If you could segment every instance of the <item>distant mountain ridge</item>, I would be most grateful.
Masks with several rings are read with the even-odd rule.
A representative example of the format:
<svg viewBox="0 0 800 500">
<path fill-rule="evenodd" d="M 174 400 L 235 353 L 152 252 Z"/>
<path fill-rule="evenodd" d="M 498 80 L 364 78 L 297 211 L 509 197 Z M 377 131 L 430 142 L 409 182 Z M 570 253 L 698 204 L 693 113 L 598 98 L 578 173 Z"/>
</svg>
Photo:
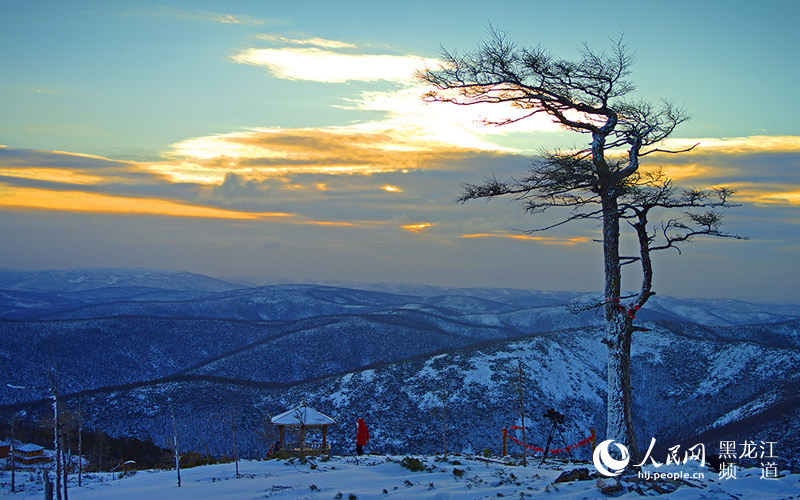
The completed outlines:
<svg viewBox="0 0 800 500">
<path fill-rule="evenodd" d="M 115 287 L 131 287 L 154 288 L 169 290 L 220 291 L 242 288 L 241 285 L 190 272 L 154 269 L 132 268 L 87 268 L 81 269 L 29 271 L 18 271 L 0 270 L 0 289 L 7 290 L 46 292 L 72 292 Z"/>
<path fill-rule="evenodd" d="M 146 269 L 78 269 L 43 271 L 0 271 L 0 319 L 78 319 L 131 315 L 235 319 L 271 321 L 353 312 L 373 312 L 393 307 L 433 308 L 448 315 L 470 316 L 469 320 L 490 323 L 521 324 L 518 320 L 480 319 L 480 314 L 519 316 L 521 311 L 551 308 L 551 318 L 561 316 L 565 327 L 586 324 L 592 314 L 584 314 L 580 320 L 566 318 L 571 314 L 565 309 L 568 304 L 596 301 L 597 294 L 492 288 L 452 288 L 423 285 L 379 285 L 345 288 L 326 285 L 276 285 L 249 287 L 190 272 Z M 719 326 L 784 322 L 800 317 L 800 304 L 759 304 L 733 300 L 711 299 L 679 299 L 655 295 L 640 313 L 642 320 L 661 319 Z M 418 295 L 398 292 L 405 290 L 419 291 Z"/>
</svg>

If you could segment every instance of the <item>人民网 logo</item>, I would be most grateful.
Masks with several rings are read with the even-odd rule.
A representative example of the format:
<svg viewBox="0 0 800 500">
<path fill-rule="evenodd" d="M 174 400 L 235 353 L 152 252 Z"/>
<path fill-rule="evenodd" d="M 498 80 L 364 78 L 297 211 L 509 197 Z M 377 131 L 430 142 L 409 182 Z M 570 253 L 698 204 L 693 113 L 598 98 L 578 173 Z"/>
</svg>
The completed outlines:
<svg viewBox="0 0 800 500">
<path fill-rule="evenodd" d="M 619 475 L 628 464 L 630 460 L 630 455 L 628 450 L 624 445 L 614 442 L 614 440 L 607 440 L 598 444 L 593 454 L 593 462 L 599 473 L 605 476 L 611 477 Z M 616 459 L 611 456 L 609 448 L 612 443 L 617 447 L 621 455 L 621 459 Z"/>
</svg>

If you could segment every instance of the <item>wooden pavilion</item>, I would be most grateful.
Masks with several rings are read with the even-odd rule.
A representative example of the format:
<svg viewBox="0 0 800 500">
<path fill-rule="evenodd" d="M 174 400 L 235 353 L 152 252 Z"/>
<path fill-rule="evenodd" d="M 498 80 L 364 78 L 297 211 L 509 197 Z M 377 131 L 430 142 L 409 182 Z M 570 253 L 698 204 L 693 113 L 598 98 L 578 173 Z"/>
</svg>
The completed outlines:
<svg viewBox="0 0 800 500">
<path fill-rule="evenodd" d="M 278 428 L 280 448 L 278 454 L 282 456 L 330 455 L 330 448 L 327 439 L 327 426 L 338 424 L 335 420 L 307 406 L 305 400 L 301 405 L 272 418 L 270 422 Z M 317 433 L 321 431 L 321 443 L 308 441 L 309 435 Z"/>
</svg>

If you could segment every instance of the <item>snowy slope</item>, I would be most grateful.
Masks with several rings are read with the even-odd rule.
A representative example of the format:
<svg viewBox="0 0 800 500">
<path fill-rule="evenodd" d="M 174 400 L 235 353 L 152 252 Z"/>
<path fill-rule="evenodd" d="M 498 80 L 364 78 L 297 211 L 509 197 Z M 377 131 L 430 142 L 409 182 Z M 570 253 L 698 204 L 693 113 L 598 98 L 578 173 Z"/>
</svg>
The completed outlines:
<svg viewBox="0 0 800 500">
<path fill-rule="evenodd" d="M 433 352 L 451 350 L 473 344 L 486 338 L 506 338 L 515 335 L 507 330 L 458 324 L 444 319 L 433 325 L 407 318 L 403 315 L 327 316 L 324 320 L 306 320 L 298 322 L 293 330 L 285 334 L 256 343 L 188 370 L 188 374 L 209 375 L 276 383 L 296 382 L 328 375 L 353 371 L 377 364 L 394 362 Z"/>
<path fill-rule="evenodd" d="M 139 471 L 135 475 L 117 479 L 108 474 L 92 474 L 82 487 L 70 484 L 69 497 L 74 500 L 114 499 L 119 500 L 254 500 L 268 498 L 272 500 L 322 499 L 471 500 L 494 498 L 564 499 L 571 500 L 607 498 L 600 490 L 596 475 L 586 480 L 555 482 L 562 471 L 560 467 L 523 466 L 481 461 L 465 456 L 452 456 L 446 461 L 424 456 L 418 457 L 426 470 L 413 472 L 401 465 L 403 456 L 374 456 L 355 458 L 334 456 L 330 460 L 298 461 L 242 461 L 239 465 L 240 475 L 236 477 L 233 464 L 220 464 L 181 470 L 181 488 L 173 471 Z M 782 471 L 778 479 L 762 480 L 760 469 L 739 469 L 736 479 L 720 480 L 717 473 L 709 469 L 686 466 L 690 472 L 704 475 L 702 479 L 649 482 L 633 478 L 619 483 L 623 489 L 613 497 L 623 499 L 637 499 L 658 494 L 657 488 L 674 490 L 658 498 L 724 500 L 733 499 L 783 500 L 800 497 L 800 475 Z M 23 483 L 24 491 L 12 495 L 17 499 L 40 499 L 42 494 L 41 486 L 32 481 Z M 649 467 L 644 469 L 650 474 L 666 470 Z M 8 481 L 8 473 L 0 473 L 0 482 Z M 565 466 L 569 471 L 576 466 Z"/>
</svg>

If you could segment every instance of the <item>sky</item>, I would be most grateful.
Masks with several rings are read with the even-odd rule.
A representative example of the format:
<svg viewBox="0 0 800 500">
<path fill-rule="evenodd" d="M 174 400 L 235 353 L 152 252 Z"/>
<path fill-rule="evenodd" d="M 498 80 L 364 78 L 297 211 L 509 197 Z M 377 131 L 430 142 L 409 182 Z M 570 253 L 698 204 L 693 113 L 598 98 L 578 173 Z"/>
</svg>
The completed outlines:
<svg viewBox="0 0 800 500">
<path fill-rule="evenodd" d="M 796 303 L 800 294 L 800 104 L 795 91 L 800 68 L 791 62 L 800 48 L 800 38 L 793 24 L 800 16 L 800 5 L 792 2 L 632 2 L 549 1 L 446 2 L 108 1 L 0 1 L 0 267 L 25 270 L 96 267 L 131 267 L 177 269 L 252 282 L 392 282 L 450 286 L 592 291 L 602 290 L 602 255 L 597 224 L 573 224 L 530 235 L 522 231 L 547 225 L 560 215 L 530 216 L 510 199 L 456 203 L 464 183 L 480 183 L 487 175 L 520 176 L 543 148 L 584 147 L 590 139 L 538 118 L 503 127 L 486 126 L 481 120 L 507 116 L 507 109 L 422 102 L 421 97 L 428 88 L 413 76 L 416 70 L 438 65 L 442 50 L 470 51 L 486 38 L 489 25 L 502 30 L 520 46 L 543 46 L 562 58 L 576 58 L 583 43 L 601 51 L 621 34 L 636 58 L 632 76 L 636 98 L 657 102 L 665 98 L 683 106 L 693 117 L 673 133 L 673 144 L 700 144 L 691 153 L 647 157 L 647 168 L 663 167 L 681 186 L 703 188 L 725 184 L 739 189 L 724 228 L 750 240 L 698 240 L 676 252 L 656 255 L 654 290 L 664 295 Z M 637 289 L 637 275 L 630 270 L 622 287 Z"/>
</svg>

